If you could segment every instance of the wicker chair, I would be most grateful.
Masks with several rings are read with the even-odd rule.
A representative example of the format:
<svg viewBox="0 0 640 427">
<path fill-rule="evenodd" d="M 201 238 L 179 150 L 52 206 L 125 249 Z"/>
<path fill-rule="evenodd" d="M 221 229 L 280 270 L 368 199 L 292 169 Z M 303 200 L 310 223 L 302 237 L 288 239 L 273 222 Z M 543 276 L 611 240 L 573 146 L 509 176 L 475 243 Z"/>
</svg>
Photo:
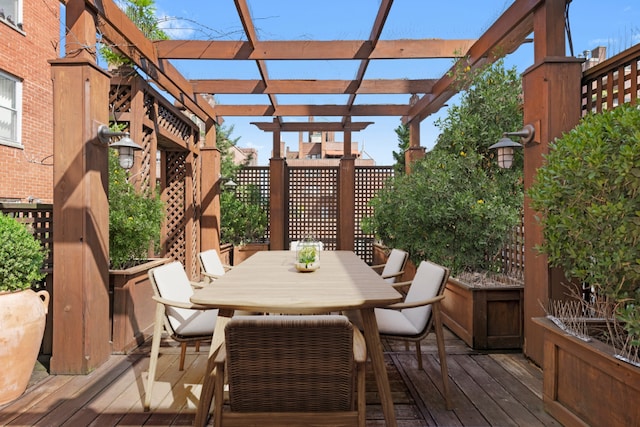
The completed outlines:
<svg viewBox="0 0 640 427">
<path fill-rule="evenodd" d="M 354 328 L 346 317 L 338 315 L 288 316 L 273 315 L 269 316 L 237 316 L 231 319 L 225 329 L 225 343 L 216 357 L 216 372 L 214 396 L 214 426 L 244 426 L 249 425 L 272 426 L 295 425 L 300 426 L 317 425 L 365 425 L 365 372 L 366 348 L 363 336 Z M 224 405 L 224 380 L 227 376 L 229 386 L 229 406 Z"/>
<path fill-rule="evenodd" d="M 233 267 L 222 263 L 218 253 L 214 248 L 210 250 L 204 251 L 199 253 L 198 258 L 201 269 L 201 273 L 205 278 L 206 280 L 210 282 L 225 274 L 229 270 L 233 268 Z"/>
<path fill-rule="evenodd" d="M 409 255 L 406 251 L 393 248 L 390 253 L 386 263 L 372 266 L 373 269 L 377 272 L 389 283 L 395 283 L 398 278 L 403 274 Z"/>
<path fill-rule="evenodd" d="M 183 371 L 187 344 L 193 341 L 196 345 L 196 351 L 199 351 L 199 345 L 201 341 L 211 340 L 218 314 L 218 310 L 199 306 L 191 303 L 190 298 L 193 293 L 193 287 L 187 276 L 182 264 L 178 262 L 172 262 L 149 270 L 148 275 L 154 294 L 153 299 L 157 302 L 148 379 L 148 383 L 144 406 L 145 410 L 149 410 L 150 406 L 152 389 L 154 384 L 160 345 L 163 329 L 175 340 L 181 343 L 181 351 L 179 365 L 179 370 Z"/>
</svg>

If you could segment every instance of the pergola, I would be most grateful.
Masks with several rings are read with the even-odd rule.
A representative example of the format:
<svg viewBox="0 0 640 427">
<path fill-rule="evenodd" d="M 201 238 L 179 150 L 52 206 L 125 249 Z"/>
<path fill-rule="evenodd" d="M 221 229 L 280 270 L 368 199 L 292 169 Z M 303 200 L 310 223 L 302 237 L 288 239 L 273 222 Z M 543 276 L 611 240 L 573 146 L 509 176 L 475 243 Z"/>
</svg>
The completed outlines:
<svg viewBox="0 0 640 427">
<path fill-rule="evenodd" d="M 410 147 L 406 153 L 407 165 L 425 155 L 420 143 L 420 122 L 437 111 L 459 90 L 452 73 L 446 72 L 438 79 L 366 79 L 366 70 L 372 59 L 455 58 L 473 69 L 510 53 L 534 34 L 534 61 L 523 75 L 524 97 L 524 121 L 535 128 L 535 140 L 525 148 L 525 189 L 530 185 L 550 141 L 575 125 L 580 118 L 580 60 L 565 56 L 565 6 L 571 0 L 516 0 L 478 40 L 380 40 L 381 34 L 394 0 L 382 0 L 367 40 L 303 41 L 260 41 L 246 0 L 233 0 L 245 34 L 240 41 L 184 40 L 151 41 L 146 38 L 112 0 L 66 0 L 66 58 L 51 61 L 54 84 L 55 159 L 54 184 L 55 247 L 54 346 L 51 371 L 57 373 L 87 373 L 105 361 L 109 354 L 109 333 L 104 323 L 108 316 L 108 226 L 106 182 L 107 160 L 106 147 L 96 144 L 98 124 L 108 123 L 109 74 L 96 65 L 95 50 L 98 34 L 117 47 L 159 87 L 175 99 L 175 105 L 198 116 L 206 125 L 205 137 L 199 147 L 203 163 L 201 179 L 202 197 L 201 250 L 218 247 L 220 154 L 216 147 L 215 122 L 227 116 L 263 116 L 266 121 L 255 124 L 261 129 L 273 133 L 273 153 L 270 160 L 271 192 L 271 249 L 284 249 L 283 196 L 276 191 L 284 182 L 285 161 L 280 150 L 280 132 L 321 130 L 344 132 L 344 155 L 340 163 L 340 206 L 352 205 L 355 160 L 351 153 L 351 133 L 365 128 L 370 122 L 357 121 L 360 116 L 400 116 L 410 130 Z M 525 353 L 536 362 L 542 363 L 542 331 L 528 319 L 542 314 L 541 303 L 563 292 L 545 258 L 532 250 L 543 238 L 531 210 L 525 205 L 526 266 L 525 273 Z M 354 79 L 347 80 L 271 79 L 265 61 L 276 60 L 358 60 L 360 65 Z M 253 80 L 213 79 L 188 80 L 171 64 L 174 59 L 216 59 L 254 61 L 262 78 Z M 284 94 L 348 94 L 345 104 L 327 105 L 280 105 L 276 96 Z M 267 94 L 269 102 L 263 105 L 211 105 L 205 94 Z M 407 104 L 358 104 L 355 99 L 362 94 L 411 94 Z M 354 226 L 347 219 L 338 225 L 344 232 L 338 242 L 338 249 L 353 249 L 348 233 Z M 330 116 L 338 118 L 329 122 L 291 122 L 287 117 Z"/>
</svg>

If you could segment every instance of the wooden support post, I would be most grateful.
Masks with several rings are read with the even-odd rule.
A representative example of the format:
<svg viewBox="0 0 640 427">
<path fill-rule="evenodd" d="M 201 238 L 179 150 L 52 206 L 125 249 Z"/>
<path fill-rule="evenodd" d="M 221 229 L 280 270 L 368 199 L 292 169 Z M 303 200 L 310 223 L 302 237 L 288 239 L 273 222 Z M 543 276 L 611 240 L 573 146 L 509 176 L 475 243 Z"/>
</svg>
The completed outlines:
<svg viewBox="0 0 640 427">
<path fill-rule="evenodd" d="M 54 92 L 54 248 L 53 258 L 55 266 L 53 304 L 53 347 L 50 371 L 56 374 L 87 374 L 107 360 L 110 354 L 108 254 L 109 228 L 107 189 L 108 163 L 108 147 L 97 140 L 98 125 L 108 123 L 109 75 L 90 61 L 79 59 L 59 59 L 51 62 Z"/>
<path fill-rule="evenodd" d="M 288 225 L 286 204 L 288 199 L 287 182 L 287 170 L 286 159 L 282 158 L 281 151 L 281 134 L 279 130 L 273 132 L 273 156 L 270 161 L 270 250 L 282 250 L 286 249 L 285 244 L 288 234 Z M 274 124 L 277 120 L 278 119 L 274 119 Z"/>
<path fill-rule="evenodd" d="M 405 172 L 409 175 L 411 172 L 411 164 L 417 160 L 422 159 L 425 155 L 425 148 L 420 146 L 420 123 L 417 121 L 413 121 L 408 124 L 409 125 L 410 143 L 409 147 L 405 153 Z"/>
<path fill-rule="evenodd" d="M 216 130 L 213 121 L 206 124 L 206 133 L 204 146 L 200 148 L 201 156 L 201 218 L 200 222 L 201 242 L 201 251 L 215 249 L 219 251 L 220 247 L 220 201 L 221 181 L 220 177 L 221 169 L 221 155 L 219 150 L 216 146 Z"/>
<path fill-rule="evenodd" d="M 565 0 L 548 0 L 534 13 L 535 55 L 536 63 L 523 73 L 524 109 L 524 124 L 534 124 L 537 134 L 535 140 L 541 144 L 532 143 L 525 147 L 524 164 L 524 186 L 526 191 L 534 181 L 537 169 L 543 164 L 543 155 L 548 152 L 548 144 L 576 125 L 580 117 L 581 87 L 581 60 L 558 55 L 564 55 L 564 10 Z M 525 197 L 524 216 L 525 248 L 524 326 L 524 353 L 540 366 L 543 361 L 543 328 L 533 323 L 531 318 L 545 315 L 543 308 L 551 298 L 563 297 L 564 289 L 560 282 L 561 272 L 549 268 L 546 256 L 539 254 L 534 247 L 542 242 L 542 229 L 535 218 L 536 214 L 529 206 L 529 200 Z"/>
<path fill-rule="evenodd" d="M 344 154 L 340 161 L 338 179 L 338 224 L 337 249 L 354 251 L 355 225 L 355 158 L 351 153 L 351 131 L 344 131 Z"/>
</svg>

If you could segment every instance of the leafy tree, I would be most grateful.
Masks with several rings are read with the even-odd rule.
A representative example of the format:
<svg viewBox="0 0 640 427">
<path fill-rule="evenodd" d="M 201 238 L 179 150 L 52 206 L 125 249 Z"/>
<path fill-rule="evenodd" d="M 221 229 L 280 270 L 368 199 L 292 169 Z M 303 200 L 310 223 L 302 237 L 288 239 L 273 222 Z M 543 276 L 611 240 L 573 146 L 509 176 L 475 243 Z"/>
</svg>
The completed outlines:
<svg viewBox="0 0 640 427">
<path fill-rule="evenodd" d="M 398 144 L 399 152 L 393 151 L 392 154 L 395 162 L 394 166 L 394 170 L 396 174 L 401 174 L 405 173 L 406 168 L 405 163 L 405 151 L 409 148 L 410 140 L 410 135 L 409 126 L 405 124 L 401 124 L 394 130 L 398 138 L 399 143 Z"/>
<path fill-rule="evenodd" d="M 131 20 L 149 40 L 166 40 L 170 37 L 159 27 L 156 15 L 155 0 L 122 0 L 120 7 Z M 131 65 L 132 61 L 122 54 L 116 46 L 102 44 L 99 50 L 100 54 L 108 64 L 116 67 L 127 64 Z"/>
</svg>

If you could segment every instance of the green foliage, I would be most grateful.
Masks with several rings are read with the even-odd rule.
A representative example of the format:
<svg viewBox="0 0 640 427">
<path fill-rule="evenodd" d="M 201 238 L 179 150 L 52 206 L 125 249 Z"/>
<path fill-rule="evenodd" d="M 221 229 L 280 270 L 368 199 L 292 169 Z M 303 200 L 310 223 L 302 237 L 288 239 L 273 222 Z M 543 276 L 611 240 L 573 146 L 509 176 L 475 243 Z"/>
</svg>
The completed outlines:
<svg viewBox="0 0 640 427">
<path fill-rule="evenodd" d="M 158 25 L 158 21 L 155 15 L 156 10 L 155 5 L 155 0 L 125 0 L 121 2 L 124 12 L 145 36 L 149 40 L 166 40 L 170 38 Z M 112 46 L 101 44 L 99 50 L 100 54 L 108 64 L 116 67 L 122 65 L 131 65 L 132 61 L 122 54 L 116 46 Z"/>
<path fill-rule="evenodd" d="M 411 174 L 396 176 L 370 201 L 375 213 L 363 221 L 362 228 L 376 234 L 386 245 L 407 250 L 415 263 L 427 259 L 449 267 L 454 275 L 466 270 L 483 270 L 496 271 L 496 258 L 509 232 L 518 222 L 522 200 L 512 200 L 513 195 L 505 195 L 480 165 L 482 159 L 480 155 L 473 153 L 457 155 L 441 150 L 434 150 L 415 163 Z"/>
<path fill-rule="evenodd" d="M 221 157 L 221 175 L 226 179 L 235 179 L 237 172 L 242 166 L 234 163 L 234 159 L 231 148 L 236 145 L 240 138 L 232 138 L 231 135 L 234 129 L 233 125 L 226 127 L 216 123 L 216 147 L 219 149 Z"/>
<path fill-rule="evenodd" d="M 634 312 L 626 307 L 638 307 L 640 303 L 640 112 L 636 106 L 622 105 L 612 110 L 584 117 L 578 126 L 552 143 L 544 165 L 538 170 L 536 181 L 528 191 L 532 207 L 540 213 L 540 222 L 543 228 L 544 242 L 538 249 L 547 255 L 550 265 L 562 268 L 567 276 L 592 287 L 599 293 L 623 304 L 618 304 L 618 313 L 627 323 L 628 331 L 640 331 L 640 318 L 628 314 Z M 640 341 L 640 334 L 632 338 Z"/>
<path fill-rule="evenodd" d="M 264 237 L 267 225 L 267 214 L 260 200 L 258 189 L 254 186 L 238 186 L 235 192 L 226 191 L 222 193 L 220 198 L 221 208 L 221 241 L 226 243 L 243 244 L 257 241 Z"/>
<path fill-rule="evenodd" d="M 406 168 L 405 165 L 405 151 L 409 148 L 410 140 L 410 135 L 409 126 L 405 124 L 401 124 L 394 130 L 398 138 L 398 145 L 399 151 L 397 152 L 393 151 L 392 153 L 394 161 L 394 170 L 396 174 L 400 174 L 405 173 Z"/>
<path fill-rule="evenodd" d="M 316 250 L 317 252 L 316 246 L 309 245 L 305 245 L 299 250 L 297 255 L 298 263 L 303 264 L 307 267 L 316 261 Z"/>
<path fill-rule="evenodd" d="M 498 169 L 494 151 L 488 151 L 488 147 L 498 141 L 506 131 L 515 131 L 521 129 L 523 124 L 521 79 L 515 67 L 508 70 L 504 68 L 504 61 L 500 60 L 490 65 L 473 71 L 466 68 L 458 71 L 458 80 L 468 88 L 462 92 L 459 104 L 449 107 L 445 118 L 438 119 L 435 124 L 442 130 L 436 144 L 437 148 L 446 150 L 454 154 L 473 152 L 479 153 L 484 157 L 483 167 L 490 169 Z M 523 165 L 522 152 L 516 152 L 513 169 L 520 171 Z"/>
<path fill-rule="evenodd" d="M 133 185 L 128 182 L 127 176 L 128 172 L 119 167 L 117 154 L 116 150 L 109 150 L 109 245 L 111 269 L 125 269 L 134 265 L 141 260 L 147 260 L 149 250 L 152 244 L 158 245 L 160 241 L 162 223 L 164 216 L 164 204 L 158 195 L 151 191 L 144 193 L 137 192 Z"/>
<path fill-rule="evenodd" d="M 24 224 L 9 216 L 0 213 L 0 256 L 0 292 L 7 291 L 18 291 L 28 289 L 45 276 L 41 271 L 45 254 L 45 250 Z"/>
</svg>

